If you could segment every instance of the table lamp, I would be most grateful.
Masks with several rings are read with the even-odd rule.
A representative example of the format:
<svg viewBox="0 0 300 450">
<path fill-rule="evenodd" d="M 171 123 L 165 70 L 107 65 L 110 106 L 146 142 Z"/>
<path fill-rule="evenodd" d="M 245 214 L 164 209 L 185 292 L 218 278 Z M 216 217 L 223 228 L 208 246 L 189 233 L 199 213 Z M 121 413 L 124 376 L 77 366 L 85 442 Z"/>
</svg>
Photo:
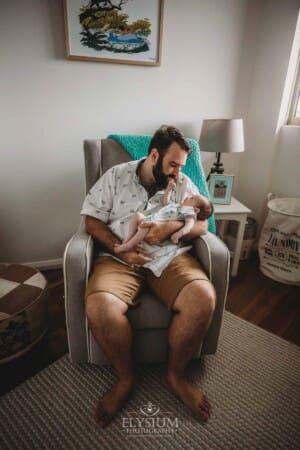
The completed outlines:
<svg viewBox="0 0 300 450">
<path fill-rule="evenodd" d="M 206 152 L 212 152 L 216 153 L 217 160 L 214 163 L 207 178 L 207 182 L 209 179 L 211 174 L 216 173 L 221 175 L 224 171 L 223 165 L 220 161 L 221 153 L 242 152 L 244 151 L 244 144 L 243 121 L 242 119 L 212 119 L 208 120 L 204 120 L 199 141 L 200 150 Z"/>
</svg>

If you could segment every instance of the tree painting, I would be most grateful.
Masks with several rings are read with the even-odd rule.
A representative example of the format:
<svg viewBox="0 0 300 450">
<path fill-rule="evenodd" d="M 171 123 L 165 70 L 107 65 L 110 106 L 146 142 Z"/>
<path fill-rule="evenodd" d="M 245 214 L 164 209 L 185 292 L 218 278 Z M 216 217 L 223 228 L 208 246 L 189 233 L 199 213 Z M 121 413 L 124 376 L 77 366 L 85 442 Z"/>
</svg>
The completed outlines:
<svg viewBox="0 0 300 450">
<path fill-rule="evenodd" d="M 102 0 L 91 0 L 87 5 L 80 8 L 80 12 L 78 16 L 81 27 L 82 28 L 80 41 L 82 45 L 93 49 L 97 51 L 105 50 L 114 53 L 137 53 L 149 51 L 150 44 L 148 38 L 151 32 L 151 24 L 148 18 L 141 18 L 130 23 L 130 19 L 128 15 L 122 11 L 122 6 L 130 0 L 120 0 L 116 1 Z"/>
</svg>

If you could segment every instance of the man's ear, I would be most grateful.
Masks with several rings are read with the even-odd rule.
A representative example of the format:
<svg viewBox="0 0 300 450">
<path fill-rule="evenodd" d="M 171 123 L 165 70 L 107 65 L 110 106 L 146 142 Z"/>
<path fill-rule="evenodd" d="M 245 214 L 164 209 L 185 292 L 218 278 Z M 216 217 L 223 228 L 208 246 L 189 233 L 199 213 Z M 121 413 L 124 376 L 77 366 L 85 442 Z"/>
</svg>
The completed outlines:
<svg viewBox="0 0 300 450">
<path fill-rule="evenodd" d="M 152 148 L 150 154 L 150 159 L 153 164 L 157 164 L 156 163 L 159 157 L 159 154 L 156 148 Z"/>
</svg>

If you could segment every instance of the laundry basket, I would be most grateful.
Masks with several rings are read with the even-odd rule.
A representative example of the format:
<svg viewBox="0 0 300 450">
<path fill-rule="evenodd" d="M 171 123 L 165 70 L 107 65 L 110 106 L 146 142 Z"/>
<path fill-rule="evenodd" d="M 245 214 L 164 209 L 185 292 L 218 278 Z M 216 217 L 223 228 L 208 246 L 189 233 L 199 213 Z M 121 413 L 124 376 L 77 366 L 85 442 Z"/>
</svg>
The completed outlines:
<svg viewBox="0 0 300 450">
<path fill-rule="evenodd" d="M 258 246 L 260 262 L 260 270 L 267 276 L 277 281 L 288 284 L 295 285 L 300 285 L 300 198 L 278 198 L 268 201 L 268 214 L 261 233 Z"/>
</svg>

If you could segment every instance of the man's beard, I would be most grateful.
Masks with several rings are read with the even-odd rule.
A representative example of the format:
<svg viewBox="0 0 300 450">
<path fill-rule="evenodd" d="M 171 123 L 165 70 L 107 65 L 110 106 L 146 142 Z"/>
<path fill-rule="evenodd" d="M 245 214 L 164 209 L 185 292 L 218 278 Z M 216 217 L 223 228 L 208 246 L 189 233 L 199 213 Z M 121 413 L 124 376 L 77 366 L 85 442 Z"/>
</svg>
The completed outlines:
<svg viewBox="0 0 300 450">
<path fill-rule="evenodd" d="M 176 180 L 176 176 L 173 174 L 168 175 L 164 174 L 162 166 L 163 158 L 160 154 L 156 164 L 152 169 L 152 171 L 157 187 L 161 189 L 165 189 L 167 186 L 170 178 L 172 178 Z"/>
</svg>

